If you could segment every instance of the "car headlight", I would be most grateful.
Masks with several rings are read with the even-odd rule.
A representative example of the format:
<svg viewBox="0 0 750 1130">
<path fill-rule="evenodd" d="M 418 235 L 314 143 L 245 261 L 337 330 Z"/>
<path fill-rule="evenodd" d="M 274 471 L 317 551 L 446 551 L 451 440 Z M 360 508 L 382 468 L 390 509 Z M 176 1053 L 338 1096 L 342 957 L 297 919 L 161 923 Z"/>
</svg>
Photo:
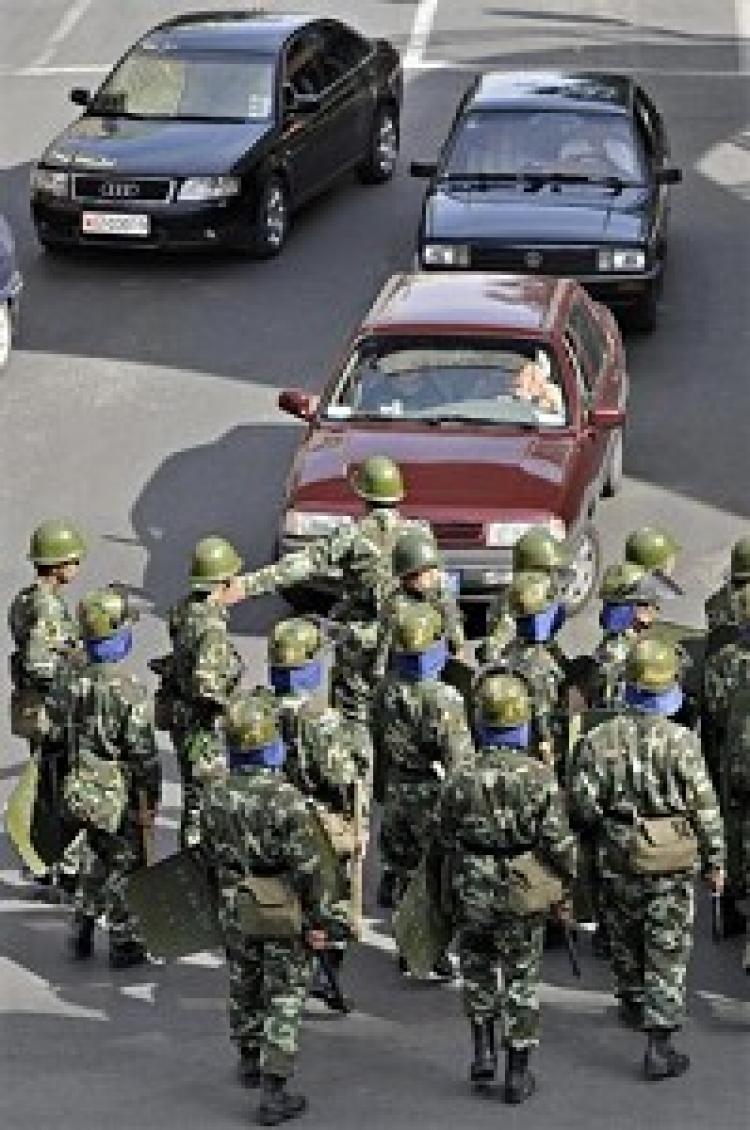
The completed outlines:
<svg viewBox="0 0 750 1130">
<path fill-rule="evenodd" d="M 485 544 L 490 547 L 496 547 L 511 548 L 529 529 L 543 527 L 558 541 L 564 541 L 567 532 L 565 524 L 560 518 L 552 517 L 546 520 L 535 522 L 503 522 L 489 523 L 485 529 Z"/>
<path fill-rule="evenodd" d="M 31 192 L 43 194 L 59 198 L 66 198 L 69 194 L 69 174 L 64 171 L 36 166 L 31 172 Z"/>
<path fill-rule="evenodd" d="M 643 271 L 646 266 L 646 254 L 644 250 L 635 248 L 599 249 L 597 256 L 597 269 L 601 272 L 622 272 Z"/>
<path fill-rule="evenodd" d="M 239 194 L 241 187 L 241 182 L 238 177 L 230 176 L 203 176 L 187 178 L 181 185 L 178 192 L 178 199 L 182 201 L 207 201 L 225 199 Z"/>
<path fill-rule="evenodd" d="M 324 536 L 341 526 L 350 524 L 354 520 L 347 515 L 305 511 L 289 510 L 286 514 L 284 520 L 284 531 L 287 535 L 297 537 L 319 537 Z"/>
<path fill-rule="evenodd" d="M 471 252 L 469 244 L 433 243 L 428 243 L 423 246 L 422 253 L 422 260 L 425 266 L 440 267 L 470 267 Z"/>
</svg>

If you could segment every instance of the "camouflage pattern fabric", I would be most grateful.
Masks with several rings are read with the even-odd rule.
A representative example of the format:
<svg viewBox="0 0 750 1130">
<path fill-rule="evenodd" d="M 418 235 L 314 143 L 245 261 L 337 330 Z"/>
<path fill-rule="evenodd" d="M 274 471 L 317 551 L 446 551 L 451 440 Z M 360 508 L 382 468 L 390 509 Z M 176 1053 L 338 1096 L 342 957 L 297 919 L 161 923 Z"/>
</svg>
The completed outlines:
<svg viewBox="0 0 750 1130">
<path fill-rule="evenodd" d="M 509 610 L 508 596 L 506 590 L 493 601 L 488 610 L 487 619 L 487 635 L 478 646 L 476 654 L 477 662 L 482 666 L 489 666 L 498 663 L 507 646 L 516 638 L 516 622 Z"/>
<path fill-rule="evenodd" d="M 285 775 L 300 791 L 340 810 L 345 793 L 356 780 L 369 781 L 372 767 L 372 752 L 369 731 L 364 727 L 345 718 L 340 711 L 301 694 L 286 694 L 277 699 L 281 732 L 287 748 Z"/>
<path fill-rule="evenodd" d="M 140 934 L 137 922 L 130 913 L 127 902 L 127 884 L 131 875 L 145 865 L 141 828 L 131 812 L 126 818 L 115 836 L 97 829 L 88 829 L 85 841 L 78 843 L 78 869 L 73 902 L 76 915 L 80 917 L 98 917 L 104 913 L 107 919 L 110 952 L 114 953 L 134 942 L 141 944 L 143 940 Z"/>
<path fill-rule="evenodd" d="M 596 671 L 590 705 L 602 708 L 615 708 L 623 706 L 625 690 L 625 662 L 629 651 L 639 635 L 634 630 L 630 629 L 620 633 L 609 633 L 604 636 L 595 650 L 592 657 L 596 666 Z"/>
<path fill-rule="evenodd" d="M 728 579 L 721 587 L 706 600 L 704 607 L 709 632 L 723 626 L 736 624 L 738 620 L 738 610 L 737 603 L 741 586 L 735 585 Z"/>
<path fill-rule="evenodd" d="M 502 1043 L 505 1047 L 526 1048 L 538 1046 L 540 1023 L 539 989 L 544 939 L 544 921 L 540 918 L 503 920 L 492 930 L 477 930 L 467 927 L 459 932 L 458 941 L 460 968 L 463 981 L 463 1005 L 466 1015 L 473 1021 L 501 1018 Z M 503 970 L 502 988 L 498 988 L 498 966 Z"/>
<path fill-rule="evenodd" d="M 448 643 L 449 652 L 454 656 L 462 653 L 466 643 L 463 621 L 455 595 L 448 589 L 443 580 L 437 589 L 433 592 L 406 591 L 400 586 L 393 590 L 385 599 L 379 619 L 379 630 L 374 674 L 379 680 L 386 674 L 395 624 L 401 609 L 405 603 L 426 603 L 433 607 L 440 613 L 443 623 L 443 633 Z"/>
<path fill-rule="evenodd" d="M 292 1073 L 297 1050 L 300 1021 L 310 981 L 312 966 L 310 955 L 301 944 L 293 945 L 271 940 L 259 943 L 237 936 L 227 947 L 229 974 L 229 1018 L 231 1038 L 241 1053 L 248 1055 L 260 1053 L 263 1072 L 285 1078 Z"/>
<path fill-rule="evenodd" d="M 516 637 L 500 651 L 496 651 L 486 640 L 486 664 L 521 678 L 527 686 L 532 701 L 534 744 L 541 758 L 549 764 L 556 763 L 562 755 L 565 736 L 559 716 L 565 711 L 565 705 L 562 701 L 567 680 L 567 660 L 556 643 L 530 643 Z"/>
</svg>

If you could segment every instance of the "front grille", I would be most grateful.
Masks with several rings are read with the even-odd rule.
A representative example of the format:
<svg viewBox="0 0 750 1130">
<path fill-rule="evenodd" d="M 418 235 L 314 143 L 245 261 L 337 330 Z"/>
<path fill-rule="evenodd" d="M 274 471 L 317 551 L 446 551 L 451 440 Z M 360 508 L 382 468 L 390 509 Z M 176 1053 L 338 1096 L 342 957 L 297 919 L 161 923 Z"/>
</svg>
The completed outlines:
<svg viewBox="0 0 750 1130">
<path fill-rule="evenodd" d="M 170 199 L 172 186 L 170 179 L 158 178 L 144 178 L 132 179 L 85 175 L 75 175 L 74 180 L 74 198 L 88 200 L 115 205 L 125 203 L 164 201 Z"/>
<path fill-rule="evenodd" d="M 432 523 L 432 529 L 440 547 L 455 548 L 480 544 L 484 545 L 484 529 L 482 523 L 472 522 L 442 523 Z"/>
<path fill-rule="evenodd" d="M 478 270 L 562 276 L 569 275 L 589 274 L 596 271 L 596 249 L 589 247 L 545 247 L 498 245 L 474 245 L 471 251 L 471 267 Z"/>
</svg>

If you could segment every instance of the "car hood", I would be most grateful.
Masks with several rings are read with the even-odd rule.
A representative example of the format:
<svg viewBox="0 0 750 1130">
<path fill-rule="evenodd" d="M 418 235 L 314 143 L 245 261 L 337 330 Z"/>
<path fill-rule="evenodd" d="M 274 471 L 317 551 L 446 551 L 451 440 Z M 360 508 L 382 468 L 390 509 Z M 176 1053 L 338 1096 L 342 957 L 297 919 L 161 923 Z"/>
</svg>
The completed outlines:
<svg viewBox="0 0 750 1130">
<path fill-rule="evenodd" d="M 600 243 L 633 242 L 645 237 L 646 223 L 644 215 L 645 190 L 627 189 L 615 198 L 609 190 L 603 191 L 567 188 L 560 192 L 543 189 L 539 192 L 529 193 L 515 187 L 509 188 L 500 187 L 487 190 L 457 190 L 438 187 L 426 202 L 424 232 L 427 239 L 490 239 L 511 241 Z"/>
<path fill-rule="evenodd" d="M 407 487 L 406 513 L 436 521 L 488 520 L 523 514 L 553 514 L 570 521 L 576 514 L 567 512 L 576 440 L 571 434 L 510 433 L 493 429 L 383 429 L 376 426 L 364 429 L 340 429 L 324 427 L 312 433 L 299 450 L 291 473 L 288 504 L 312 510 L 332 507 L 335 512 L 357 512 L 358 506 L 347 481 L 352 469 L 372 454 L 388 454 L 402 467 Z"/>
<path fill-rule="evenodd" d="M 106 170 L 127 174 L 182 175 L 211 175 L 231 172 L 244 155 L 270 132 L 272 123 L 171 122 L 85 115 L 64 131 L 44 152 L 43 162 L 55 165 L 72 163 L 76 168 Z"/>
</svg>

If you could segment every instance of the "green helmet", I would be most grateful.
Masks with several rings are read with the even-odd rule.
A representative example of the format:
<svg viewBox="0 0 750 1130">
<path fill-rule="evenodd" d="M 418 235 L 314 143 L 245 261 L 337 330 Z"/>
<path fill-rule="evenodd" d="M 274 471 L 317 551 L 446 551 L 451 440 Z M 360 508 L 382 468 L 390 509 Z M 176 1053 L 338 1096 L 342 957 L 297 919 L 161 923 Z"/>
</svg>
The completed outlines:
<svg viewBox="0 0 750 1130">
<path fill-rule="evenodd" d="M 376 455 L 367 458 L 359 467 L 354 478 L 353 487 L 359 497 L 369 502 L 386 505 L 396 504 L 404 498 L 405 490 L 401 472 L 397 464 L 387 456 Z"/>
<path fill-rule="evenodd" d="M 746 583 L 739 589 L 734 598 L 734 604 L 736 617 L 738 622 L 743 625 L 750 624 L 750 583 Z"/>
<path fill-rule="evenodd" d="M 514 544 L 512 554 L 512 568 L 514 573 L 533 571 L 550 574 L 568 564 L 569 556 L 563 543 L 557 540 L 546 527 L 538 526 L 527 531 Z"/>
<path fill-rule="evenodd" d="M 392 564 L 394 575 L 399 578 L 433 569 L 440 569 L 442 564 L 440 554 L 433 536 L 426 531 L 413 530 L 405 533 L 398 538 L 394 546 L 392 554 Z"/>
<path fill-rule="evenodd" d="M 494 727 L 510 728 L 522 725 L 530 721 L 532 716 L 532 707 L 525 684 L 516 677 L 500 674 L 493 674 L 484 679 L 479 689 L 477 701 L 478 714 L 483 724 Z"/>
<path fill-rule="evenodd" d="M 627 560 L 620 563 L 611 565 L 605 570 L 600 591 L 601 598 L 607 603 L 641 603 L 641 594 L 640 589 L 641 583 L 648 574 L 639 566 Z"/>
<path fill-rule="evenodd" d="M 210 590 L 217 584 L 227 581 L 239 573 L 242 567 L 242 559 L 229 541 L 217 536 L 208 536 L 199 541 L 195 547 L 192 558 L 190 572 L 191 587 L 197 591 Z"/>
<path fill-rule="evenodd" d="M 279 738 L 278 717 L 273 703 L 266 693 L 259 694 L 247 691 L 238 691 L 233 694 L 228 702 L 225 719 L 225 726 L 228 742 L 232 745 L 243 750 L 258 749 L 271 743 Z"/>
<path fill-rule="evenodd" d="M 395 652 L 406 654 L 417 654 L 426 650 L 441 637 L 443 630 L 442 618 L 437 609 L 427 603 L 406 603 L 396 613 L 392 645 Z"/>
<path fill-rule="evenodd" d="M 46 520 L 34 530 L 31 536 L 28 557 L 34 564 L 42 566 L 54 566 L 80 560 L 85 556 L 87 547 L 83 536 L 73 525 L 64 520 Z"/>
<path fill-rule="evenodd" d="M 669 532 L 655 527 L 643 526 L 631 532 L 627 538 L 625 545 L 625 559 L 638 565 L 647 572 L 658 570 L 668 574 L 672 570 L 681 547 Z"/>
<path fill-rule="evenodd" d="M 743 537 L 736 542 L 732 548 L 730 564 L 730 578 L 732 582 L 739 583 L 750 581 L 750 537 Z"/>
<path fill-rule="evenodd" d="M 101 640 L 113 637 L 123 627 L 133 622 L 133 618 L 126 595 L 113 588 L 107 588 L 89 593 L 79 602 L 78 613 L 82 636 L 88 640 Z"/>
<path fill-rule="evenodd" d="M 547 573 L 535 571 L 527 571 L 518 573 L 514 576 L 508 591 L 508 606 L 511 615 L 516 618 L 538 613 L 543 611 L 553 603 L 555 599 L 554 587 L 550 577 Z"/>
<path fill-rule="evenodd" d="M 625 676 L 628 683 L 636 688 L 651 692 L 659 692 L 669 689 L 678 681 L 680 672 L 680 661 L 675 646 L 660 639 L 645 637 L 635 643 L 627 656 Z"/>
<path fill-rule="evenodd" d="M 273 629 L 268 642 L 268 661 L 273 666 L 293 668 L 303 666 L 319 652 L 323 642 L 320 630 L 316 624 L 310 620 L 302 618 L 291 618 L 279 622 Z"/>
</svg>

